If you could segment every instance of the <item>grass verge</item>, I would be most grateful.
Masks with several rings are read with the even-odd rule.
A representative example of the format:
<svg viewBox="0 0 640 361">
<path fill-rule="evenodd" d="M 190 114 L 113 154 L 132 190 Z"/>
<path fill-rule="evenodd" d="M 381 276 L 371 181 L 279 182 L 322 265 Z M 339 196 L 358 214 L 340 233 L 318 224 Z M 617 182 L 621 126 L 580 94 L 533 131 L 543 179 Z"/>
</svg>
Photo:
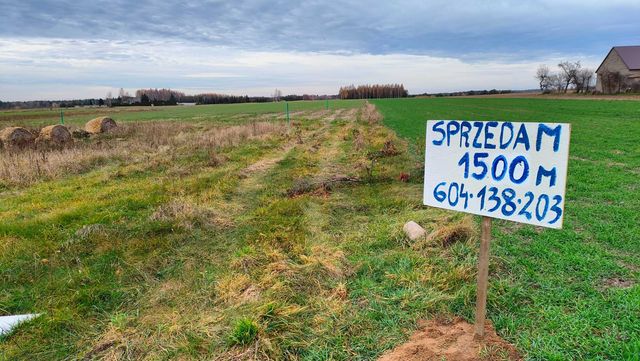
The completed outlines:
<svg viewBox="0 0 640 361">
<path fill-rule="evenodd" d="M 380 100 L 374 102 L 384 116 L 384 123 L 416 145 L 424 137 L 426 119 L 455 119 L 570 122 L 572 127 L 564 229 L 556 231 L 502 221 L 495 222 L 492 250 L 488 315 L 502 336 L 512 342 L 531 359 L 552 360 L 633 360 L 640 355 L 640 200 L 638 193 L 640 169 L 640 124 L 637 120 L 639 103 L 634 101 L 523 99 L 411 99 L 407 100 Z M 459 310 L 467 319 L 473 318 L 469 307 Z"/>
</svg>

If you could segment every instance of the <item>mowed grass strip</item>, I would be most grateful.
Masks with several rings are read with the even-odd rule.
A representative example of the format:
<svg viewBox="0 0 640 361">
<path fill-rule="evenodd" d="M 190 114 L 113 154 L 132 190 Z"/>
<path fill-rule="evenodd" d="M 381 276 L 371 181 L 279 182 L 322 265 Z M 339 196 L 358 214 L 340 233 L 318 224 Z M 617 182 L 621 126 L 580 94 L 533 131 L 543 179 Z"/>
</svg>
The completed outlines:
<svg viewBox="0 0 640 361">
<path fill-rule="evenodd" d="M 551 230 L 501 221 L 495 222 L 492 250 L 488 317 L 493 321 L 500 334 L 512 342 L 531 359 L 550 360 L 613 360 L 638 359 L 640 352 L 640 196 L 640 102 L 532 99 L 472 99 L 437 98 L 427 99 L 375 100 L 375 104 L 384 116 L 384 123 L 414 144 L 414 149 L 423 149 L 426 119 L 454 119 L 565 122 L 571 123 L 572 127 L 564 230 Z M 474 317 L 470 306 L 460 310 L 469 321 Z"/>
</svg>

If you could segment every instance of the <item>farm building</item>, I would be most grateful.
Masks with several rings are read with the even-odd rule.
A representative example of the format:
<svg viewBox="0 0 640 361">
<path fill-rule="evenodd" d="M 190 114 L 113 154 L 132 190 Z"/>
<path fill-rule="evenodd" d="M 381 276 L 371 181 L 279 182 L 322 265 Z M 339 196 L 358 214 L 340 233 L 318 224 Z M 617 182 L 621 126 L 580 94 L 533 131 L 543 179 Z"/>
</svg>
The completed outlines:
<svg viewBox="0 0 640 361">
<path fill-rule="evenodd" d="M 597 77 L 596 90 L 603 93 L 616 93 L 630 91 L 640 92 L 640 46 L 617 46 L 612 48 L 596 71 Z"/>
</svg>

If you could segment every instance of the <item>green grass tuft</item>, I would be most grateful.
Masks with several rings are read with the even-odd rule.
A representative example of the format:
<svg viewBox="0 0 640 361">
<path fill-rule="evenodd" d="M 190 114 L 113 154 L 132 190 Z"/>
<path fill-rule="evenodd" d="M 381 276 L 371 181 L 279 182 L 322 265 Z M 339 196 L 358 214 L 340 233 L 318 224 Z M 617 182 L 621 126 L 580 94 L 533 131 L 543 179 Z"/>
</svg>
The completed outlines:
<svg viewBox="0 0 640 361">
<path fill-rule="evenodd" d="M 243 318 L 236 321 L 230 336 L 230 345 L 247 345 L 253 342 L 257 338 L 259 330 L 259 326 L 254 320 L 247 318 Z"/>
</svg>

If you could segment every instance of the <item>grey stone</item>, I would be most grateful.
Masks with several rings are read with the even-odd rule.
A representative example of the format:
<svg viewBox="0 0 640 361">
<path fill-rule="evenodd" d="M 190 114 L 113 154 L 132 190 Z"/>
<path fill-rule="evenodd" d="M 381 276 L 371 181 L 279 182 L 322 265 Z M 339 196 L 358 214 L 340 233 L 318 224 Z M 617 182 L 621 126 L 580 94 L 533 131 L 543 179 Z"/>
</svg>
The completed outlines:
<svg viewBox="0 0 640 361">
<path fill-rule="evenodd" d="M 413 221 L 409 221 L 403 226 L 403 230 L 408 238 L 413 241 L 426 237 L 426 230 L 419 225 L 415 222 Z"/>
</svg>

